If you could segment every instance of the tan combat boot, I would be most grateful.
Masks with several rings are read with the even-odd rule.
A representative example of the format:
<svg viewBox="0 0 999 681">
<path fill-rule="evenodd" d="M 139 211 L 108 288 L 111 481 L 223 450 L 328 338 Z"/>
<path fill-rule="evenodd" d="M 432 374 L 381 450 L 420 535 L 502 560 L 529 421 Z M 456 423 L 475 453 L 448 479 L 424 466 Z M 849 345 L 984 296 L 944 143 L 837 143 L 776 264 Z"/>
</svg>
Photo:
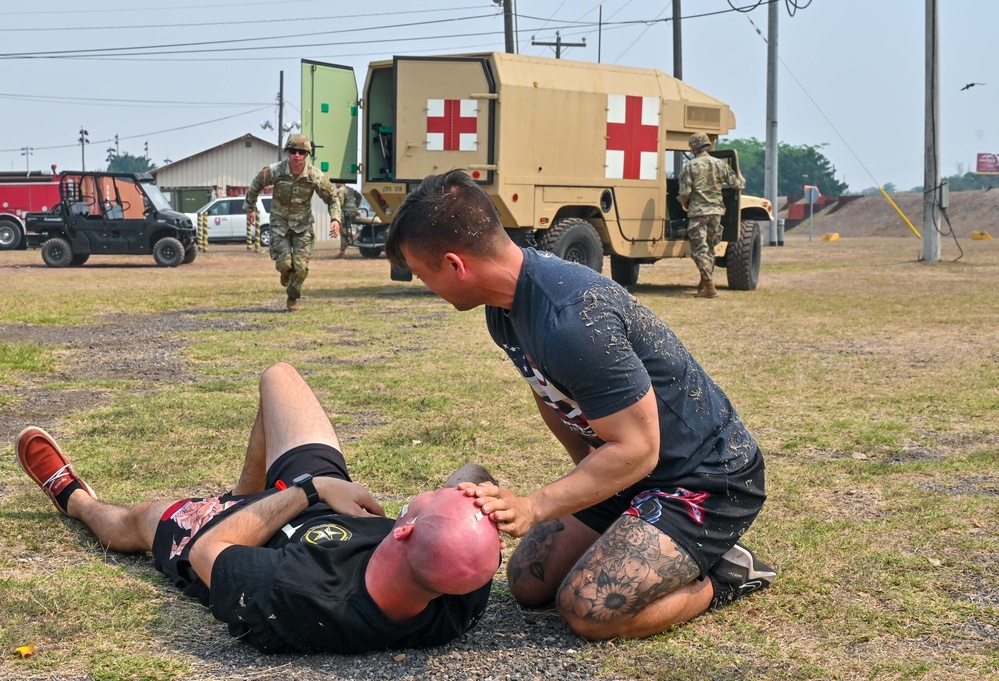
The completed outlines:
<svg viewBox="0 0 999 681">
<path fill-rule="evenodd" d="M 697 296 L 700 298 L 714 298 L 718 296 L 718 293 L 712 280 L 702 280 Z"/>
<path fill-rule="evenodd" d="M 334 257 L 333 255 L 333 259 L 343 259 L 345 256 L 345 250 L 340 250 Z"/>
<path fill-rule="evenodd" d="M 299 311 L 301 308 L 301 304 L 299 300 L 300 299 L 288 297 L 287 302 L 287 308 L 289 312 Z"/>
</svg>

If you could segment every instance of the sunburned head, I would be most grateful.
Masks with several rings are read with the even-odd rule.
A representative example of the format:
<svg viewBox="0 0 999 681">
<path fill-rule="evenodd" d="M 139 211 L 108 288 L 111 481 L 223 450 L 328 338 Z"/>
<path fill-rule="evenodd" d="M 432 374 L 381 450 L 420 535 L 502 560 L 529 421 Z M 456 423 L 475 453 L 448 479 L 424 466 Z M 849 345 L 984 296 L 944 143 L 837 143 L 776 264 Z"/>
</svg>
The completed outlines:
<svg viewBox="0 0 999 681">
<path fill-rule="evenodd" d="M 500 541 L 497 526 L 482 514 L 471 498 L 455 488 L 447 488 L 432 492 L 427 492 L 414 497 L 400 515 L 393 530 L 394 539 L 404 543 L 405 551 L 402 559 L 407 561 L 414 579 L 424 588 L 441 594 L 467 594 L 491 581 L 499 566 L 500 556 Z"/>
<path fill-rule="evenodd" d="M 464 171 L 454 170 L 444 174 L 428 176 L 407 196 L 392 222 L 385 247 L 387 257 L 396 268 L 408 269 L 405 256 L 401 250 L 404 245 L 414 254 L 436 267 L 441 265 L 444 254 L 450 252 L 482 257 L 499 254 L 510 240 L 502 226 L 498 212 L 486 193 Z"/>
</svg>

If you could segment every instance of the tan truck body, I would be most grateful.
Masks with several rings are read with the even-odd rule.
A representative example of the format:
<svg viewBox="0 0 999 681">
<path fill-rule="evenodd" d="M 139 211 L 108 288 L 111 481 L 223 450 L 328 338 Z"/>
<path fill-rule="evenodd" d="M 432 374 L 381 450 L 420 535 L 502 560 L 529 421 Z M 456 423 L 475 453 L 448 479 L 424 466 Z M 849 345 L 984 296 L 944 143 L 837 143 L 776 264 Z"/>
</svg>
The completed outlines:
<svg viewBox="0 0 999 681">
<path fill-rule="evenodd" d="M 665 178 L 666 151 L 687 152 L 690 134 L 704 131 L 713 141 L 735 128 L 735 118 L 728 105 L 658 70 L 498 53 L 432 57 L 401 57 L 370 63 L 361 102 L 363 116 L 360 172 L 363 193 L 382 220 L 389 221 L 409 190 L 426 176 L 458 168 L 468 170 L 492 199 L 504 225 L 519 244 L 536 246 L 601 270 L 605 254 L 611 256 L 612 277 L 627 286 L 636 282 L 639 264 L 689 255 L 685 215 L 675 198 L 677 180 Z M 756 220 L 772 220 L 769 201 L 744 195 L 735 189 L 726 189 L 725 242 L 718 247 L 719 265 L 728 266 L 730 288 L 755 289 L 759 269 L 760 237 Z M 738 170 L 735 152 L 712 152 L 728 157 Z"/>
</svg>

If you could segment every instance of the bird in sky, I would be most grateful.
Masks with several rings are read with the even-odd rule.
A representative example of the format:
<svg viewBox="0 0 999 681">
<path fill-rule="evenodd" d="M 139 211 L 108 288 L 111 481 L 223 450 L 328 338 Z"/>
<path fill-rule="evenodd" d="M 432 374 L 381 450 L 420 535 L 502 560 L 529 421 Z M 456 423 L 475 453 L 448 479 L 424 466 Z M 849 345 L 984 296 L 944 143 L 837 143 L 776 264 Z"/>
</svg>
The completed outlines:
<svg viewBox="0 0 999 681">
<path fill-rule="evenodd" d="M 973 82 L 966 84 L 963 88 L 962 86 L 961 91 L 964 91 L 969 89 L 974 86 L 979 85 L 985 85 L 985 83 L 981 83 Z"/>
</svg>

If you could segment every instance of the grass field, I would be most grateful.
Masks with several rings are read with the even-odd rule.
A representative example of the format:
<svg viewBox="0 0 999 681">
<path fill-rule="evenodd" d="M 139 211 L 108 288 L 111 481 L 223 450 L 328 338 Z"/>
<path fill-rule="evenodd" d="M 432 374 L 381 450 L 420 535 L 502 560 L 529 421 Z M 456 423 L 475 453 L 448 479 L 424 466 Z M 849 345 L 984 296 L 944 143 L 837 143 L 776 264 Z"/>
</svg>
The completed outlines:
<svg viewBox="0 0 999 681">
<path fill-rule="evenodd" d="M 228 639 L 222 624 L 171 589 L 146 559 L 104 552 L 77 523 L 62 518 L 17 465 L 10 442 L 22 427 L 36 423 L 53 433 L 103 500 L 121 503 L 219 492 L 235 481 L 253 415 L 258 374 L 275 360 L 289 361 L 306 374 L 340 432 L 355 479 L 367 485 L 393 514 L 411 494 L 438 485 L 464 460 L 478 460 L 515 491 L 526 492 L 566 471 L 569 462 L 540 422 L 526 385 L 485 332 L 481 311 L 458 313 L 417 284 L 390 282 L 386 260 L 333 260 L 324 243 L 313 262 L 303 312 L 287 314 L 271 261 L 236 246 L 217 247 L 180 269 L 157 269 L 150 258 L 94 257 L 84 268 L 45 268 L 37 251 L 0 253 L 0 528 L 0 679 L 423 678 L 442 665 L 463 665 L 469 678 L 520 678 L 517 659 L 547 656 L 597 679 L 999 679 L 999 242 L 964 241 L 962 259 L 947 241 L 940 264 L 917 263 L 921 247 L 916 238 L 846 239 L 829 243 L 789 237 L 785 247 L 765 249 L 760 289 L 695 300 L 696 269 L 688 259 L 644 266 L 634 294 L 667 322 L 730 397 L 766 452 L 770 500 L 745 541 L 782 572 L 771 589 L 648 640 L 590 644 L 575 639 L 546 613 L 523 613 L 511 604 L 502 573 L 493 590 L 497 619 L 483 621 L 472 640 L 408 667 L 388 653 L 351 661 L 326 656 L 263 658 Z M 513 645 L 543 617 L 551 636 Z M 30 643 L 37 652 L 23 661 L 14 649 Z"/>
</svg>

